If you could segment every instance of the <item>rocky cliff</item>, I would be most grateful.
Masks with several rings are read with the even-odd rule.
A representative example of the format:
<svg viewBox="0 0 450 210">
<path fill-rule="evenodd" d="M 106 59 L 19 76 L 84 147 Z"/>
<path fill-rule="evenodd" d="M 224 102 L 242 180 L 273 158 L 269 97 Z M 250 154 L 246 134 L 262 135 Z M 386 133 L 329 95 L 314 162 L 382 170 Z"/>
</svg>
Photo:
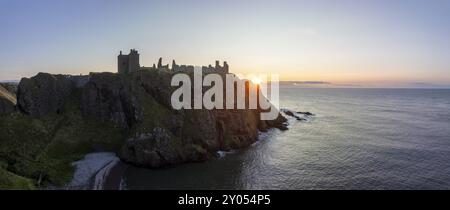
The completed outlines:
<svg viewBox="0 0 450 210">
<path fill-rule="evenodd" d="M 148 167 L 162 167 L 180 163 L 205 160 L 215 155 L 218 150 L 238 149 L 250 145 L 258 139 L 258 133 L 272 127 L 285 128 L 285 118 L 280 115 L 275 121 L 260 121 L 260 110 L 172 110 L 170 103 L 170 97 L 173 89 L 170 85 L 172 73 L 166 70 L 139 70 L 130 74 L 98 73 L 91 74 L 88 82 L 80 87 L 69 76 L 40 73 L 34 77 L 22 79 L 18 87 L 17 96 L 17 106 L 20 112 L 13 113 L 0 119 L 0 160 L 6 163 L 8 171 L 26 177 L 32 178 L 40 183 L 63 183 L 71 175 L 70 162 L 89 152 L 100 150 L 115 151 L 123 161 L 139 166 Z"/>
<path fill-rule="evenodd" d="M 40 73 L 31 78 L 24 78 L 20 81 L 17 92 L 18 108 L 25 113 L 34 117 L 38 117 L 46 115 L 50 113 L 59 113 L 64 104 L 66 98 L 72 93 L 75 88 L 75 86 L 72 81 L 63 75 L 53 75 L 46 73 Z"/>
<path fill-rule="evenodd" d="M 83 89 L 81 97 L 81 109 L 83 114 L 95 117 L 104 121 L 111 121 L 128 131 L 128 137 L 125 144 L 120 150 L 119 155 L 124 161 L 137 165 L 147 167 L 159 167 L 184 162 L 205 160 L 219 150 L 237 149 L 247 146 L 257 140 L 259 128 L 274 127 L 274 124 L 280 124 L 284 122 L 281 116 L 277 121 L 267 122 L 259 120 L 259 110 L 182 110 L 178 111 L 171 108 L 170 99 L 173 87 L 170 86 L 171 74 L 166 71 L 154 70 L 141 70 L 128 75 L 107 73 L 93 74 L 90 80 Z"/>
</svg>

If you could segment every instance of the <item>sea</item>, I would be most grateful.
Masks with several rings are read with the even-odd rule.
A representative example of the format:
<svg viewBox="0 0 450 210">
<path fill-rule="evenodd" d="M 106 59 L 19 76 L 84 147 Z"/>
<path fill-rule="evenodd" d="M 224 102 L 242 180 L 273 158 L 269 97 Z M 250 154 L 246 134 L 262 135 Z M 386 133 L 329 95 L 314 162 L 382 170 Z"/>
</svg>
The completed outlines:
<svg viewBox="0 0 450 210">
<path fill-rule="evenodd" d="M 296 111 L 309 111 L 315 116 L 305 117 L 307 121 L 299 121 L 294 118 L 289 119 L 289 130 L 285 131 L 274 129 L 260 135 L 260 140 L 248 148 L 236 151 L 219 152 L 218 157 L 202 163 L 190 163 L 164 169 L 146 169 L 129 166 L 124 173 L 123 180 L 126 189 L 230 189 L 273 190 L 334 189 L 450 189 L 450 89 L 375 89 L 353 88 L 308 88 L 292 86 L 280 87 L 280 107 Z"/>
</svg>

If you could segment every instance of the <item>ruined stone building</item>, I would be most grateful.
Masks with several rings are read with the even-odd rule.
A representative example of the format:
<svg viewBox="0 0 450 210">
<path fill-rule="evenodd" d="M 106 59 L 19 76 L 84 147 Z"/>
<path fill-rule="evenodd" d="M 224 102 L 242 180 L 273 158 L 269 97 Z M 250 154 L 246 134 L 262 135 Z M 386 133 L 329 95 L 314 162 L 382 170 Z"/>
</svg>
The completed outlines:
<svg viewBox="0 0 450 210">
<path fill-rule="evenodd" d="M 206 73 L 229 73 L 229 67 L 226 61 L 223 62 L 223 66 L 220 66 L 220 64 L 218 60 L 217 62 L 216 60 L 215 65 L 213 68 L 211 65 L 207 66 L 202 66 L 202 71 Z"/>
<path fill-rule="evenodd" d="M 133 72 L 142 69 L 150 70 L 153 69 L 160 69 L 171 70 L 176 72 L 194 72 L 194 65 L 180 65 L 176 64 L 175 60 L 172 61 L 172 68 L 170 69 L 169 64 L 163 65 L 162 58 L 159 58 L 157 65 L 153 64 L 153 67 L 140 67 L 139 60 L 139 54 L 136 49 L 131 49 L 129 55 L 123 55 L 121 50 L 118 56 L 118 73 L 125 74 Z M 202 66 L 202 71 L 205 73 L 229 73 L 229 67 L 227 62 L 223 62 L 223 66 L 220 66 L 219 61 L 215 61 L 215 66 L 210 65 L 208 66 Z"/>
<path fill-rule="evenodd" d="M 212 65 L 206 66 L 202 66 L 202 72 L 205 73 L 229 73 L 229 67 L 226 61 L 225 61 L 221 67 L 219 61 L 216 61 L 214 68 Z M 194 66 L 192 65 L 177 65 L 174 59 L 172 62 L 172 70 L 178 72 L 190 72 L 194 71 Z"/>
<path fill-rule="evenodd" d="M 172 62 L 172 70 L 176 72 L 193 72 L 194 70 L 194 66 L 192 65 L 180 65 L 176 64 L 176 62 L 174 59 Z"/>
<path fill-rule="evenodd" d="M 136 49 L 131 49 L 129 54 L 127 55 L 123 55 L 121 50 L 120 53 L 118 56 L 118 73 L 120 73 L 124 74 L 136 71 L 140 69 L 139 58 L 139 54 Z"/>
<path fill-rule="evenodd" d="M 169 69 L 169 64 L 163 65 L 162 62 L 162 58 L 159 58 L 157 66 L 158 69 Z"/>
</svg>

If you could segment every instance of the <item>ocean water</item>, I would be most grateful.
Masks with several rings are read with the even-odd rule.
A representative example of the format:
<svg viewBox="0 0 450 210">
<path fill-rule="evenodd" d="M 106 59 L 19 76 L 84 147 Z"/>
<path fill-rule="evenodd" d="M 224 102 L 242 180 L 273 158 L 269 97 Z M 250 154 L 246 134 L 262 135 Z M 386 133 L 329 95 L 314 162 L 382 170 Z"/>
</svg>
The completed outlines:
<svg viewBox="0 0 450 210">
<path fill-rule="evenodd" d="M 261 139 L 251 147 L 223 155 L 219 158 L 202 163 L 186 164 L 167 169 L 152 170 L 133 167 L 129 167 L 125 173 L 124 180 L 128 189 L 450 189 L 450 90 L 412 89 L 327 89 L 301 88 L 293 86 L 283 86 L 280 90 L 280 106 L 297 111 L 309 111 L 316 114 L 305 123 L 290 119 L 291 125 L 288 131 L 273 130 L 261 135 Z"/>
</svg>

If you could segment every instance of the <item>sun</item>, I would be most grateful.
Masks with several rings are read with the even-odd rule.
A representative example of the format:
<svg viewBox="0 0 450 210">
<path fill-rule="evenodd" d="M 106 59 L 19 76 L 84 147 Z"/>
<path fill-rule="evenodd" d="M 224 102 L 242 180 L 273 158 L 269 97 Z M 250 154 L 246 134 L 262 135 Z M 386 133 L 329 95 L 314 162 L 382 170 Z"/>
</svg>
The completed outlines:
<svg viewBox="0 0 450 210">
<path fill-rule="evenodd" d="M 260 85 L 262 82 L 261 78 L 257 77 L 254 77 L 250 79 L 251 82 L 256 85 Z"/>
</svg>

